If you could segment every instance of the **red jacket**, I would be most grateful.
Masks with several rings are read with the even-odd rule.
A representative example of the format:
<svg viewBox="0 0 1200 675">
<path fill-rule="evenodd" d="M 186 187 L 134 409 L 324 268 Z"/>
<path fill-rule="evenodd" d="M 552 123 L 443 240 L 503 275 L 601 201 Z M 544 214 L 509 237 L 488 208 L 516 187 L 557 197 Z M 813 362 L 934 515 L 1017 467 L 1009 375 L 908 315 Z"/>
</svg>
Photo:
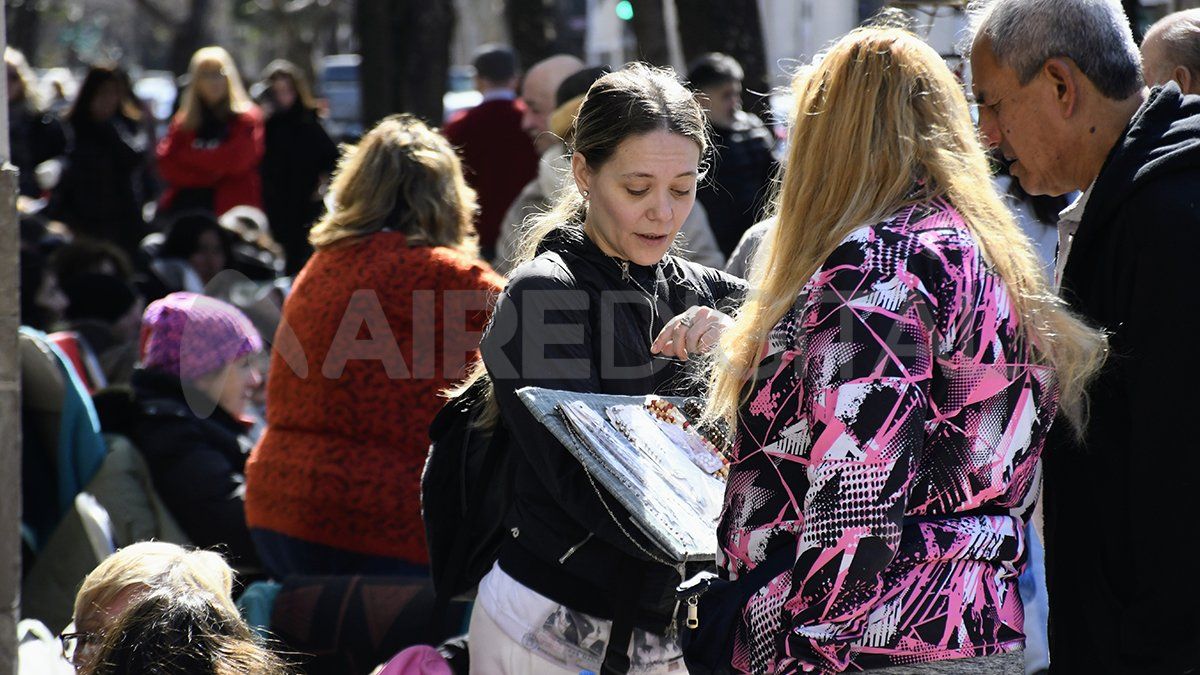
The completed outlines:
<svg viewBox="0 0 1200 675">
<path fill-rule="evenodd" d="M 301 271 L 285 304 L 268 375 L 267 428 L 246 465 L 246 512 L 249 525 L 315 543 L 364 554 L 397 558 L 416 564 L 428 564 L 419 497 L 420 478 L 429 445 L 428 427 L 445 400 L 438 393 L 461 378 L 466 363 L 474 360 L 492 300 L 504 280 L 479 260 L 445 247 L 408 246 L 403 233 L 378 233 L 350 246 L 318 251 Z"/>
<path fill-rule="evenodd" d="M 167 185 L 160 199 L 159 206 L 160 211 L 168 210 L 179 190 L 190 188 L 210 188 L 214 190 L 214 210 L 218 216 L 238 205 L 246 205 L 262 208 L 262 192 L 259 165 L 264 153 L 264 128 L 261 113 L 256 107 L 231 119 L 227 138 L 214 148 L 196 147 L 196 131 L 184 129 L 177 119 L 171 123 L 168 133 L 157 145 L 157 157 L 161 174 Z"/>
<path fill-rule="evenodd" d="M 522 189 L 536 176 L 538 157 L 531 139 L 521 128 L 521 118 L 525 107 L 517 100 L 496 99 L 484 102 L 474 108 L 458 114 L 445 126 L 443 133 L 459 150 L 465 166 L 466 180 L 478 192 L 480 212 L 476 222 L 481 247 L 486 251 L 494 249 L 503 217 Z"/>
</svg>

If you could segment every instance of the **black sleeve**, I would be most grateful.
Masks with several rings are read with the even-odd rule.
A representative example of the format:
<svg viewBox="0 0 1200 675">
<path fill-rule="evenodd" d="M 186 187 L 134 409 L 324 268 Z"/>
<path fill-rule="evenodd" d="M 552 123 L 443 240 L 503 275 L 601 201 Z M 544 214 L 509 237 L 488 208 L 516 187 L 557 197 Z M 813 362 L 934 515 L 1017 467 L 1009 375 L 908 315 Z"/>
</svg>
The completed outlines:
<svg viewBox="0 0 1200 675">
<path fill-rule="evenodd" d="M 515 394 L 519 389 L 529 386 L 569 391 L 599 393 L 601 389 L 593 352 L 588 293 L 575 285 L 565 269 L 556 273 L 525 275 L 512 279 L 498 299 L 491 322 L 481 342 L 482 357 L 492 380 L 501 414 L 513 440 L 512 447 L 519 449 L 541 484 L 569 518 L 611 545 L 636 558 L 648 559 L 639 547 L 653 547 L 631 522 L 627 513 L 607 492 L 602 504 L 581 463 L 533 416 Z M 635 545 L 622 530 L 639 538 Z M 622 522 L 617 526 L 614 515 Z"/>
<path fill-rule="evenodd" d="M 748 290 L 748 283 L 742 279 L 719 270 L 708 270 L 708 283 L 714 297 L 717 309 L 728 315 L 732 315 L 744 301 Z"/>
<path fill-rule="evenodd" d="M 36 165 L 64 154 L 67 148 L 67 140 L 63 125 L 56 117 L 48 113 L 41 116 L 35 129 L 36 138 L 34 146 L 34 165 Z"/>
</svg>

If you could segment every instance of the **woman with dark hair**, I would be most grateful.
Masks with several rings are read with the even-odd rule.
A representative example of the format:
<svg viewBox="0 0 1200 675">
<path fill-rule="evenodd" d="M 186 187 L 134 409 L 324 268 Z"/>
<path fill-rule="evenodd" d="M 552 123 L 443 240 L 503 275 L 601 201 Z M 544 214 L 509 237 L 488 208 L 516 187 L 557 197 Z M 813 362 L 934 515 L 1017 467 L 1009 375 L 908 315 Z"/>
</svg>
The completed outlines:
<svg viewBox="0 0 1200 675">
<path fill-rule="evenodd" d="M 209 213 L 195 212 L 180 216 L 171 223 L 151 265 L 154 272 L 169 290 L 185 290 L 199 292 L 219 273 L 230 266 L 233 257 L 232 236 Z"/>
<path fill-rule="evenodd" d="M 472 672 L 502 673 L 531 672 L 575 673 L 622 665 L 641 673 L 681 672 L 684 667 L 678 644 L 670 631 L 680 570 L 643 535 L 613 497 L 592 484 L 581 465 L 517 399 L 517 390 L 529 386 L 588 393 L 688 395 L 699 394 L 687 369 L 688 357 L 708 351 L 719 338 L 741 296 L 742 283 L 720 272 L 683 260 L 672 253 L 672 245 L 695 202 L 696 185 L 709 147 L 703 110 L 671 72 L 635 65 L 599 78 L 589 89 L 569 134 L 573 187 L 560 192 L 555 206 L 533 222 L 481 345 L 489 392 L 489 405 L 498 405 L 499 419 L 509 431 L 515 464 L 514 499 L 508 515 L 513 535 L 501 545 L 498 562 L 480 583 L 470 630 Z"/>
<path fill-rule="evenodd" d="M 197 209 L 210 211 L 220 215 L 237 205 L 262 206 L 261 182 L 258 169 L 263 153 L 263 126 L 260 112 L 246 91 L 230 54 L 222 47 L 201 48 L 193 55 L 188 74 L 188 85 L 182 94 L 180 107 L 173 119 L 167 135 L 157 146 L 159 169 L 167 186 L 160 200 L 160 213 L 176 213 Z"/>
<path fill-rule="evenodd" d="M 268 220 L 273 235 L 284 247 L 288 276 L 296 275 L 313 252 L 308 240 L 308 231 L 323 211 L 322 192 L 325 183 L 335 167 L 338 155 L 337 147 L 321 125 L 316 104 L 305 76 L 294 64 L 284 60 L 275 60 L 265 70 L 264 80 L 269 86 L 266 92 L 266 148 L 261 169 L 263 184 L 263 199 Z"/>
<path fill-rule="evenodd" d="M 64 221 L 77 236 L 86 236 L 114 243 L 132 256 L 146 231 L 142 213 L 143 180 L 146 162 L 146 151 L 150 141 L 141 124 L 142 111 L 127 98 L 122 74 L 116 67 L 94 65 L 88 72 L 66 120 L 73 133 L 67 168 L 52 195 L 51 212 L 55 218 Z"/>
</svg>

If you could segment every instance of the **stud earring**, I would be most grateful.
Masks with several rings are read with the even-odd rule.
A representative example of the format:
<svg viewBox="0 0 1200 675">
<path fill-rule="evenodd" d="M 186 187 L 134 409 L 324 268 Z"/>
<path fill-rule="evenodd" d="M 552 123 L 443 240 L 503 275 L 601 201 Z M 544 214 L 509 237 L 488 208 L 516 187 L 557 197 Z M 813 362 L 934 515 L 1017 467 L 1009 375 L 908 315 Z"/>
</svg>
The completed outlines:
<svg viewBox="0 0 1200 675">
<path fill-rule="evenodd" d="M 587 190 L 582 190 L 581 193 L 582 196 L 585 200 L 589 198 L 590 192 Z"/>
</svg>

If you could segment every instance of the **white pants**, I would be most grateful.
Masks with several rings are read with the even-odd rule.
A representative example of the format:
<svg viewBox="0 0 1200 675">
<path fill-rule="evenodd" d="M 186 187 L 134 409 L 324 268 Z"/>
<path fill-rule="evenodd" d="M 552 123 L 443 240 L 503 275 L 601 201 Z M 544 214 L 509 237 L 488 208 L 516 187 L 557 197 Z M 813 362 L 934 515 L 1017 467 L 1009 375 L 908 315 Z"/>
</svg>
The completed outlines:
<svg viewBox="0 0 1200 675">
<path fill-rule="evenodd" d="M 496 624 L 482 607 L 477 604 L 473 608 L 469 631 L 469 639 L 470 671 L 471 675 L 524 675 L 528 674 L 547 675 L 579 675 L 579 669 L 566 669 L 545 659 L 513 640 Z"/>
</svg>

